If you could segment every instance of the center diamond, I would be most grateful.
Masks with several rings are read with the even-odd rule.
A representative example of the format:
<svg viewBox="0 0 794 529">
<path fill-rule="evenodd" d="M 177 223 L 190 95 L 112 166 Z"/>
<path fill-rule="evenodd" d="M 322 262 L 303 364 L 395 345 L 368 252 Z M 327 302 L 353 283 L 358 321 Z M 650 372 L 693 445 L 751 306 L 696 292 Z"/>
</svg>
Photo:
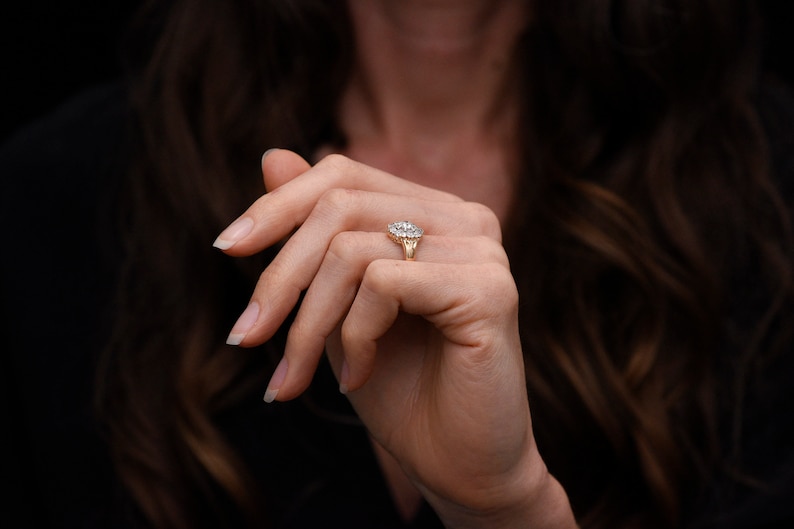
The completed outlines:
<svg viewBox="0 0 794 529">
<path fill-rule="evenodd" d="M 417 239 L 421 238 L 424 232 L 423 229 L 408 221 L 398 221 L 388 225 L 388 231 L 390 235 L 394 240 L 406 239 Z"/>
</svg>

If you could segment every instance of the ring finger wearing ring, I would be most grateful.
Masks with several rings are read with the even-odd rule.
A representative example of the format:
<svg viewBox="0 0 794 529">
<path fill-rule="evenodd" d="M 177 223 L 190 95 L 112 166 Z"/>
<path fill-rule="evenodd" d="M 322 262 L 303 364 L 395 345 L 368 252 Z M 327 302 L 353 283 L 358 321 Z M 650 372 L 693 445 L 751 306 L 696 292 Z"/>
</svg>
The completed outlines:
<svg viewBox="0 0 794 529">
<path fill-rule="evenodd" d="M 423 229 L 408 221 L 398 221 L 388 225 L 388 235 L 394 242 L 402 244 L 404 251 L 405 260 L 411 261 L 415 260 L 415 251 L 418 243 L 424 233 Z"/>
</svg>

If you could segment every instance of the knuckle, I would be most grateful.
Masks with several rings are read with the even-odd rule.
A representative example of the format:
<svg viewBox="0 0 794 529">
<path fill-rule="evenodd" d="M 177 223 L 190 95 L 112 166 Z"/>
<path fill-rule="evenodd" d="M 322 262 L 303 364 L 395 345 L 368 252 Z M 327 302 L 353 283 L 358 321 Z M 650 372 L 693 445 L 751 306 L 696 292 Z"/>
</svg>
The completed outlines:
<svg viewBox="0 0 794 529">
<path fill-rule="evenodd" d="M 301 289 L 296 283 L 294 272 L 296 268 L 294 262 L 283 254 L 279 254 L 260 274 L 257 284 L 254 291 L 254 296 L 258 299 L 277 299 L 294 297 Z"/>
<path fill-rule="evenodd" d="M 500 243 L 496 242 L 493 238 L 486 235 L 479 235 L 474 237 L 474 239 L 476 246 L 482 254 L 484 262 L 489 262 L 496 263 L 505 268 L 509 269 L 510 266 L 508 257 L 504 248 Z"/>
<path fill-rule="evenodd" d="M 367 267 L 362 282 L 362 287 L 377 292 L 381 291 L 388 285 L 400 281 L 400 274 L 402 270 L 402 262 L 383 259 L 378 259 L 372 261 Z"/>
<path fill-rule="evenodd" d="M 257 285 L 257 289 L 261 289 L 263 290 L 269 288 L 269 285 L 274 282 L 272 278 L 277 278 L 277 282 L 283 279 L 287 271 L 285 266 L 283 266 L 283 259 L 279 259 L 278 256 L 272 260 L 264 270 L 260 273 Z"/>
<path fill-rule="evenodd" d="M 361 172 L 361 164 L 343 155 L 337 153 L 333 153 L 325 156 L 314 166 L 324 174 L 324 180 L 331 188 L 346 187 L 357 187 L 357 182 Z"/>
<path fill-rule="evenodd" d="M 340 329 L 340 339 L 344 345 L 349 346 L 354 343 L 358 338 L 360 334 L 355 323 L 347 319 L 343 323 Z M 351 356 L 351 348 L 347 347 L 347 354 Z"/>
<path fill-rule="evenodd" d="M 288 332 L 288 343 L 300 342 L 305 340 L 306 336 L 310 335 L 314 329 L 313 326 L 308 325 L 305 318 L 299 313 L 290 325 Z"/>
<path fill-rule="evenodd" d="M 514 306 L 518 304 L 518 291 L 512 274 L 500 264 L 493 262 L 482 265 L 482 275 L 487 278 L 486 286 L 490 290 L 489 294 L 506 306 Z"/>
<path fill-rule="evenodd" d="M 336 153 L 332 153 L 323 157 L 316 165 L 326 170 L 337 171 L 342 171 L 350 167 L 354 162 L 349 158 L 343 155 Z"/>
<path fill-rule="evenodd" d="M 354 205 L 360 193 L 355 190 L 335 187 L 324 191 L 317 203 L 315 210 L 324 215 L 333 215 L 346 212 L 355 211 Z"/>
<path fill-rule="evenodd" d="M 474 222 L 478 232 L 494 240 L 501 241 L 502 235 L 501 225 L 498 217 L 494 211 L 482 204 L 474 202 L 468 202 L 467 205 L 470 209 L 470 218 L 469 222 Z"/>
<path fill-rule="evenodd" d="M 334 235 L 329 245 L 327 253 L 336 260 L 341 261 L 349 261 L 351 256 L 356 254 L 353 250 L 357 243 L 355 233 L 344 231 Z"/>
</svg>

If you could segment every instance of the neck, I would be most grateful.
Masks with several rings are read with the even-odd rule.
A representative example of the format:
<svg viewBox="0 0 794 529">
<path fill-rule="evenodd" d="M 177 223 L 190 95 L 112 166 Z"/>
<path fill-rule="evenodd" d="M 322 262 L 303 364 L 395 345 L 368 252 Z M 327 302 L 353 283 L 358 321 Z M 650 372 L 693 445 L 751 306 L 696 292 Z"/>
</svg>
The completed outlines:
<svg viewBox="0 0 794 529">
<path fill-rule="evenodd" d="M 467 1 L 463 0 L 351 0 L 349 4 L 355 35 L 357 52 L 353 75 L 341 105 L 342 126 L 352 144 L 371 147 L 378 145 L 403 158 L 441 167 L 454 150 L 460 153 L 466 143 L 484 145 L 483 138 L 495 141 L 499 131 L 512 130 L 517 96 L 511 69 L 515 42 L 527 23 L 526 0 Z"/>
</svg>

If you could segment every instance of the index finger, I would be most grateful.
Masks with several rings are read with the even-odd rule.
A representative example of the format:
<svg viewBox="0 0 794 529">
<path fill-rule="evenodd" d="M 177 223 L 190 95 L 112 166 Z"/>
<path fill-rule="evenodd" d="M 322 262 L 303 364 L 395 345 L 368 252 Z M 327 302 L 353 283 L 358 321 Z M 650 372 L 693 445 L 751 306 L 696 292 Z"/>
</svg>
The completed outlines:
<svg viewBox="0 0 794 529">
<path fill-rule="evenodd" d="M 304 173 L 281 185 L 259 198 L 216 239 L 215 246 L 232 255 L 249 255 L 260 251 L 278 242 L 303 223 L 324 193 L 335 188 L 378 192 L 445 202 L 459 202 L 463 200 L 452 194 L 417 184 L 336 154 L 327 156 Z"/>
</svg>

